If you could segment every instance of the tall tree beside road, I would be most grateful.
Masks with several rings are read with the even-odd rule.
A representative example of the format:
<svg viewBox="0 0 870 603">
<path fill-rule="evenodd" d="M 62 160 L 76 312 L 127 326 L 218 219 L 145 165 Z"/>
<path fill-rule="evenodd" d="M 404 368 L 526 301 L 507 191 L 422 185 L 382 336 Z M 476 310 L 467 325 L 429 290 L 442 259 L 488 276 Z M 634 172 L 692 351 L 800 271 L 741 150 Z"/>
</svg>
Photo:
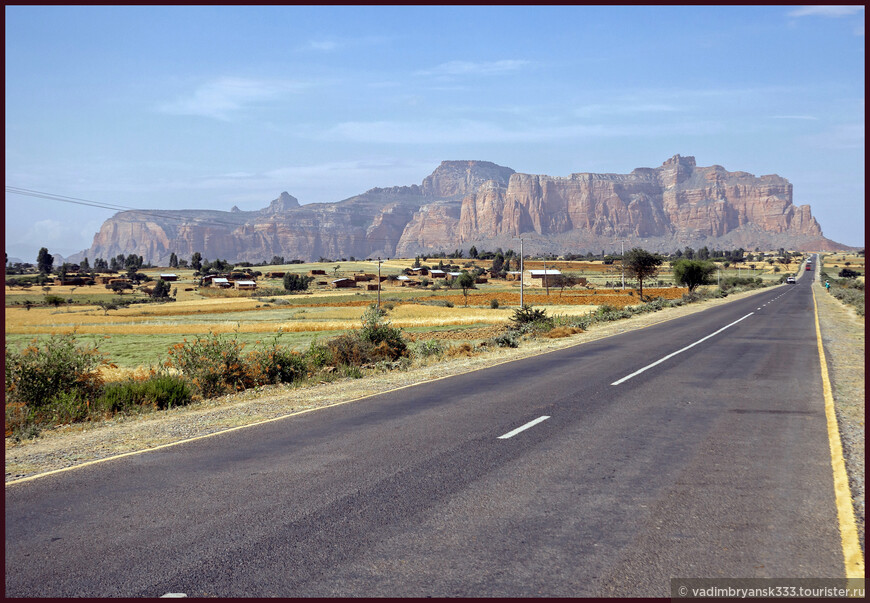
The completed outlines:
<svg viewBox="0 0 870 603">
<path fill-rule="evenodd" d="M 639 284 L 639 294 L 642 301 L 643 299 L 643 281 L 648 278 L 655 276 L 658 272 L 660 267 L 663 262 L 662 258 L 658 256 L 640 248 L 634 248 L 624 254 L 623 261 L 624 266 L 627 274 L 637 279 Z"/>
<path fill-rule="evenodd" d="M 688 287 L 690 293 L 694 291 L 699 285 L 708 284 L 711 276 L 716 268 L 715 264 L 706 261 L 681 259 L 673 264 L 673 273 L 677 283 Z"/>
</svg>

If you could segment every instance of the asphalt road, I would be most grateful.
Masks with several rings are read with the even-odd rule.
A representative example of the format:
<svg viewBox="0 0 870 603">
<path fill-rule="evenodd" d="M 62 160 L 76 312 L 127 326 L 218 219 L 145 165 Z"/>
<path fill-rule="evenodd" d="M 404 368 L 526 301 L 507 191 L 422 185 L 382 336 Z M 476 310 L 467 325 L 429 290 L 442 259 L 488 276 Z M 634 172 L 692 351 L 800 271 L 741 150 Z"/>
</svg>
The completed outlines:
<svg viewBox="0 0 870 603">
<path fill-rule="evenodd" d="M 6 487 L 6 596 L 155 596 L 180 592 L 192 596 L 669 596 L 671 577 L 844 577 L 837 521 L 808 273 L 794 285 L 782 286 L 684 318 L 532 358 L 190 443 Z M 535 420 L 535 424 L 509 437 L 502 437 Z M 683 349 L 641 373 L 637 371 Z"/>
</svg>

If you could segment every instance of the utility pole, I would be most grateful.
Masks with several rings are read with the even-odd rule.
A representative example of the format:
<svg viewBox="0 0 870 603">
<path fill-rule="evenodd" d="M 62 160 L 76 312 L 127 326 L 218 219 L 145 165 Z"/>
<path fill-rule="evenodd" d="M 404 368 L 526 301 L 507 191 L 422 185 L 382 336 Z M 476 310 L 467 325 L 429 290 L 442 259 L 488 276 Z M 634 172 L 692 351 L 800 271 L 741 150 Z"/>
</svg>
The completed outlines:
<svg viewBox="0 0 870 603">
<path fill-rule="evenodd" d="M 625 280 L 624 259 L 624 241 L 621 241 L 622 247 L 621 263 L 622 275 L 622 290 L 625 290 Z"/>
<path fill-rule="evenodd" d="M 378 310 L 380 309 L 381 297 L 381 264 L 382 262 L 379 256 L 377 260 L 378 262 L 378 278 L 377 301 L 377 306 Z"/>
<path fill-rule="evenodd" d="M 525 306 L 524 305 L 524 295 L 523 297 L 524 289 L 524 266 L 523 259 L 524 255 L 523 248 L 523 240 L 524 239 L 520 238 L 521 243 L 520 262 L 520 275 L 521 285 L 521 307 Z"/>
</svg>

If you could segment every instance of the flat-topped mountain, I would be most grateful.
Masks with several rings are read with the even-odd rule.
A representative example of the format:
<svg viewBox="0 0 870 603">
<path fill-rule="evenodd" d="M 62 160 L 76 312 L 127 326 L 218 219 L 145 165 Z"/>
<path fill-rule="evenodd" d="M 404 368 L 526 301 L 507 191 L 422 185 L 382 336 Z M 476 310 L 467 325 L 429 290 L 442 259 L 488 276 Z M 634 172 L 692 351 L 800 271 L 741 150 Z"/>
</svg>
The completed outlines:
<svg viewBox="0 0 870 603">
<path fill-rule="evenodd" d="M 90 247 L 78 256 L 110 258 L 122 253 L 141 255 L 148 262 L 164 266 L 173 252 L 183 259 L 198 251 L 206 258 L 258 262 L 277 256 L 311 261 L 323 257 L 411 257 L 420 253 L 477 248 L 518 248 L 518 237 L 523 236 L 527 253 L 581 253 L 617 250 L 622 240 L 629 246 L 669 252 L 686 246 L 719 248 L 823 250 L 847 249 L 842 245 L 825 238 L 808 205 L 796 206 L 792 204 L 792 185 L 781 176 L 726 171 L 722 166 L 698 167 L 694 158 L 676 155 L 657 168 L 637 168 L 629 174 L 576 173 L 566 177 L 523 174 L 493 163 L 481 161 L 445 161 L 419 185 L 376 188 L 339 202 L 300 205 L 297 199 L 285 192 L 259 211 L 165 210 L 120 212 L 105 222 Z"/>
</svg>

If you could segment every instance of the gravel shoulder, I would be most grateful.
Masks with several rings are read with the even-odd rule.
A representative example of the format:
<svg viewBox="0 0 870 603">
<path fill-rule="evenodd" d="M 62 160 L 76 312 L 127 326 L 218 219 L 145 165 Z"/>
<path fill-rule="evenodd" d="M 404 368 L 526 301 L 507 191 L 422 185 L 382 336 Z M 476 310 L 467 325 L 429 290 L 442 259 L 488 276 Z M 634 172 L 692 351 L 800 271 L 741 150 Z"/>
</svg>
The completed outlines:
<svg viewBox="0 0 870 603">
<path fill-rule="evenodd" d="M 861 549 L 866 555 L 865 542 L 865 321 L 853 310 L 826 292 L 819 282 L 814 282 L 815 293 L 819 311 L 819 320 L 823 343 L 831 381 L 834 404 L 840 431 L 846 468 L 849 480 Z"/>
</svg>

